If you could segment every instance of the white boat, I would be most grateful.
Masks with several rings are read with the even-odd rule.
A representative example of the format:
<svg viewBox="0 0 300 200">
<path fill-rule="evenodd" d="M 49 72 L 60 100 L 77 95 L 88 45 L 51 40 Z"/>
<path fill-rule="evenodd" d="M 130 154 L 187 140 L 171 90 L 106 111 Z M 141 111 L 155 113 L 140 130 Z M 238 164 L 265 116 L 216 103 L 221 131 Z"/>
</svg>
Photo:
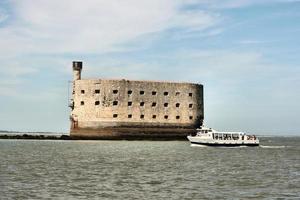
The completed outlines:
<svg viewBox="0 0 300 200">
<path fill-rule="evenodd" d="M 259 146 L 259 139 L 254 135 L 246 135 L 245 133 L 241 132 L 220 132 L 213 129 L 202 126 L 198 129 L 197 130 L 197 134 L 194 136 L 191 135 L 187 137 L 191 144 L 201 145 L 216 146 L 226 146 L 230 147 L 239 146 Z"/>
</svg>

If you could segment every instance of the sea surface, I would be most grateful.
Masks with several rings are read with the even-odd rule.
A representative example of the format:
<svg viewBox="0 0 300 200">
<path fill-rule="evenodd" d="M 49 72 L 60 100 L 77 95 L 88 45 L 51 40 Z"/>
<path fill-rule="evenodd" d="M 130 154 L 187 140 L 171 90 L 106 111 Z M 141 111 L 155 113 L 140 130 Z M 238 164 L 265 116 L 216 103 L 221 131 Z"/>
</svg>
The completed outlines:
<svg viewBox="0 0 300 200">
<path fill-rule="evenodd" d="M 260 139 L 261 147 L 224 148 L 212 147 L 192 147 L 188 141 L 71 141 L 49 140 L 0 140 L 0 199 L 152 199 L 265 199 L 300 199 L 300 137 L 265 137 Z"/>
</svg>

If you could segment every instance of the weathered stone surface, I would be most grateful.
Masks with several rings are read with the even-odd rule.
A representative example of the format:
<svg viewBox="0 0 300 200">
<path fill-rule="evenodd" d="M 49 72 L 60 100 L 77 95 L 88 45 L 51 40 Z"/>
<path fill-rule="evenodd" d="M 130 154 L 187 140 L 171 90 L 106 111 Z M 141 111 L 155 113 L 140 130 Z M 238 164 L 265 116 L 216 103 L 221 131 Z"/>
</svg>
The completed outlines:
<svg viewBox="0 0 300 200">
<path fill-rule="evenodd" d="M 92 79 L 81 80 L 80 77 L 81 68 L 73 68 L 74 73 L 73 90 L 73 94 L 71 118 L 71 137 L 83 137 L 102 138 L 107 139 L 112 138 L 143 137 L 147 138 L 154 137 L 160 137 L 173 138 L 184 137 L 188 134 L 194 132 L 202 123 L 204 117 L 203 92 L 203 86 L 200 84 L 153 81 L 114 80 Z"/>
</svg>

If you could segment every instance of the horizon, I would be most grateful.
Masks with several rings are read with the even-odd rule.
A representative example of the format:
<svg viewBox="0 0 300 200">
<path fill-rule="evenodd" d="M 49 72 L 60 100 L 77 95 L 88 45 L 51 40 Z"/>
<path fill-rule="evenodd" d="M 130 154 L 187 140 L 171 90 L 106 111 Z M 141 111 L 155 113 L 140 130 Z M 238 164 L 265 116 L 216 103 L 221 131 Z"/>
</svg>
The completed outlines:
<svg viewBox="0 0 300 200">
<path fill-rule="evenodd" d="M 300 136 L 299 118 L 300 108 L 300 59 L 299 55 L 300 31 L 300 0 L 235 0 L 217 1 L 195 0 L 179 1 L 167 0 L 163 2 L 158 0 L 150 1 L 129 0 L 125 2 L 89 0 L 85 2 L 65 0 L 55 0 L 47 2 L 38 2 L 30 0 L 17 1 L 3 0 L 0 4 L 0 50 L 0 112 L 0 130 L 6 130 L 30 132 L 54 132 L 69 133 L 70 122 L 69 117 L 71 111 L 68 106 L 68 94 L 69 82 L 72 78 L 72 61 L 77 60 L 83 61 L 82 78 L 95 77 L 103 79 L 151 80 L 200 83 L 204 86 L 204 123 L 217 130 L 242 131 L 248 133 L 266 133 L 270 136 Z"/>
</svg>

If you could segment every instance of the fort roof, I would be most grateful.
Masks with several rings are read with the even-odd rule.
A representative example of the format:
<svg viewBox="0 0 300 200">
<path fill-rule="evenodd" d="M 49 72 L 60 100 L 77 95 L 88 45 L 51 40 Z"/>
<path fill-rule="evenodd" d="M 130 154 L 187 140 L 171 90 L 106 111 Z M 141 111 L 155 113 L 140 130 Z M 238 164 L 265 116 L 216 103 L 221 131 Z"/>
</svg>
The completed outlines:
<svg viewBox="0 0 300 200">
<path fill-rule="evenodd" d="M 114 78 L 116 79 L 112 78 L 85 78 L 80 80 L 85 81 L 101 81 L 99 80 L 108 81 L 120 81 L 137 82 L 142 82 L 146 83 L 144 82 L 153 83 L 161 83 L 178 84 L 189 84 L 200 85 L 204 85 L 201 83 L 190 82 L 180 81 L 176 81 L 160 80 L 138 80 L 126 79 Z"/>
</svg>

